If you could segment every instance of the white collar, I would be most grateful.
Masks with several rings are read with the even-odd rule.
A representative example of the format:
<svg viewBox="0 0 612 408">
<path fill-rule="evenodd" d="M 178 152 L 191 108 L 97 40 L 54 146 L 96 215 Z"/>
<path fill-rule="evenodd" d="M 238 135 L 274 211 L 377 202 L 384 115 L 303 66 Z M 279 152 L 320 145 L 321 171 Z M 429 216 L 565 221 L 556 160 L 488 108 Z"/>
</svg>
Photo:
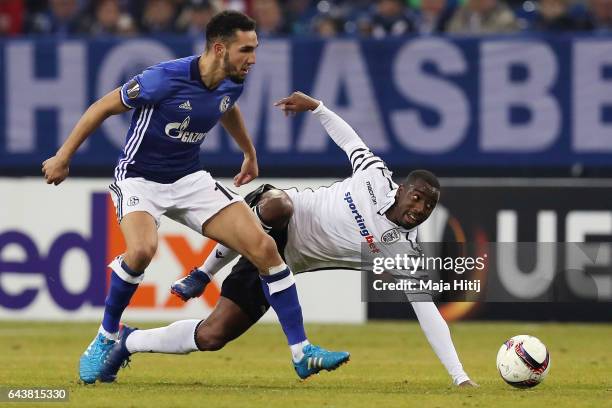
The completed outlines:
<svg viewBox="0 0 612 408">
<path fill-rule="evenodd" d="M 387 193 L 384 200 L 381 200 L 380 204 L 378 205 L 377 210 L 378 214 L 384 216 L 384 214 L 395 202 L 395 196 L 398 189 L 398 186 L 394 183 L 393 187 L 394 187 L 391 191 Z"/>
</svg>

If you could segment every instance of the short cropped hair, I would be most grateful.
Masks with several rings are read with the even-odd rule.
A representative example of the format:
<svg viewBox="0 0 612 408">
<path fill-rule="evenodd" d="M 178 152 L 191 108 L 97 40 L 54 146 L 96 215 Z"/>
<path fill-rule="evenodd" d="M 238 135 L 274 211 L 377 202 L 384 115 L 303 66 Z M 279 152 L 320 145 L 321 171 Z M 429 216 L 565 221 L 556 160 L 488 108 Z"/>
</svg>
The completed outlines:
<svg viewBox="0 0 612 408">
<path fill-rule="evenodd" d="M 220 41 L 227 42 L 234 36 L 237 30 L 242 31 L 256 31 L 256 22 L 246 15 L 240 12 L 232 10 L 227 10 L 217 14 L 211 19 L 206 28 L 206 48 L 209 49 L 215 41 Z"/>
<path fill-rule="evenodd" d="M 417 180 L 421 180 L 427 182 L 432 188 L 440 189 L 440 184 L 438 179 L 432 172 L 422 169 L 418 169 L 420 170 L 415 170 L 409 173 L 409 174 L 403 182 L 402 185 L 407 186 L 411 184 Z"/>
</svg>

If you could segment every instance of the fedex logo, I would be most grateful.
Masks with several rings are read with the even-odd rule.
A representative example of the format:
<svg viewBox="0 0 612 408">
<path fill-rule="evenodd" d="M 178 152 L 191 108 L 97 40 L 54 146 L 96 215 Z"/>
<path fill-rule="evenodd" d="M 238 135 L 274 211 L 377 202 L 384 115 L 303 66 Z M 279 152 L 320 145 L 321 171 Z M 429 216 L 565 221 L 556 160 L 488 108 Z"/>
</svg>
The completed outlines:
<svg viewBox="0 0 612 408">
<path fill-rule="evenodd" d="M 125 245 L 115 216 L 114 207 L 108 193 L 93 192 L 91 196 L 88 234 L 71 231 L 63 231 L 54 237 L 46 254 L 37 245 L 36 237 L 20 229 L 0 230 L 0 307 L 12 310 L 22 310 L 33 304 L 45 288 L 40 285 L 25 286 L 17 292 L 8 290 L 3 282 L 3 275 L 43 275 L 44 284 L 53 302 L 63 310 L 72 311 L 84 306 L 103 307 L 108 285 L 110 270 L 107 266 L 113 258 L 125 250 Z M 182 234 L 160 234 L 160 247 L 168 248 L 174 258 L 181 265 L 183 274 L 188 273 L 195 265 L 200 265 L 212 250 L 216 242 L 208 239 L 201 248 L 194 248 Z M 161 287 L 146 280 L 139 287 L 130 304 L 130 308 L 182 308 L 185 304 L 169 294 L 168 287 L 175 276 L 169 275 L 168 284 Z M 83 253 L 87 262 L 83 264 L 81 270 L 63 273 L 62 265 L 67 255 L 77 250 Z M 66 284 L 68 277 L 78 273 L 86 274 L 89 269 L 89 280 L 80 291 L 69 289 Z M 202 300 L 211 309 L 219 298 L 219 287 L 215 284 L 209 284 Z M 5 249 L 16 246 L 23 255 L 17 259 L 7 257 Z"/>
</svg>

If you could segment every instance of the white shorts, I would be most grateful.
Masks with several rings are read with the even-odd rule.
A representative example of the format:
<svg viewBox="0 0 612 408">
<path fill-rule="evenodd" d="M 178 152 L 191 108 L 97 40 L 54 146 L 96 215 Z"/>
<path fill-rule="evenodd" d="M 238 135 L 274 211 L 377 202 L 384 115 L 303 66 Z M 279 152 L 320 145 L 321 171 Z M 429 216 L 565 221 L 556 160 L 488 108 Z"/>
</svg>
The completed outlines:
<svg viewBox="0 0 612 408">
<path fill-rule="evenodd" d="M 182 178 L 171 184 L 162 184 L 150 181 L 143 178 L 128 178 L 115 182 L 109 186 L 112 199 L 116 209 L 119 223 L 125 215 L 139 210 L 149 213 L 155 220 L 158 228 L 160 224 L 160 217 L 164 215 L 202 234 L 202 225 L 222 209 L 233 203 L 244 200 L 241 196 L 231 191 L 213 179 L 207 171 L 198 171 Z"/>
</svg>

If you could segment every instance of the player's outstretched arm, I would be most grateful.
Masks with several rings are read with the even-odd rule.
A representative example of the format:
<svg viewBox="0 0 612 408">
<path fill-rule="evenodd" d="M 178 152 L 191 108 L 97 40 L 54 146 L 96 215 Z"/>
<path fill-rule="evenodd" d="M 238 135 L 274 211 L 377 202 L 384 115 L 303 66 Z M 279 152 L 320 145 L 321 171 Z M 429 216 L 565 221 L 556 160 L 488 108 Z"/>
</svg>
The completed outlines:
<svg viewBox="0 0 612 408">
<path fill-rule="evenodd" d="M 470 379 L 464 370 L 454 346 L 448 326 L 446 322 L 433 302 L 434 301 L 415 301 L 410 303 L 414 310 L 420 325 L 430 345 L 452 378 L 455 385 L 466 387 L 479 386 Z"/>
<path fill-rule="evenodd" d="M 236 103 L 221 116 L 220 123 L 236 142 L 244 154 L 244 159 L 240 173 L 234 177 L 234 185 L 237 187 L 250 182 L 258 176 L 258 166 L 256 152 L 248 133 L 240 109 Z"/>
<path fill-rule="evenodd" d="M 289 96 L 280 100 L 275 103 L 286 115 L 308 111 L 312 111 L 319 119 L 321 123 L 334 142 L 350 156 L 356 149 L 362 149 L 369 150 L 362 140 L 352 127 L 337 114 L 324 106 L 323 102 L 315 99 L 299 91 L 293 93 Z"/>
<path fill-rule="evenodd" d="M 81 117 L 77 123 L 69 136 L 54 156 L 44 161 L 42 165 L 42 171 L 46 180 L 47 184 L 59 185 L 68 175 L 70 162 L 74 154 L 78 148 L 88 136 L 96 130 L 106 118 L 113 115 L 125 112 L 129 110 L 121 101 L 120 88 L 116 88 L 91 105 Z"/>
</svg>

